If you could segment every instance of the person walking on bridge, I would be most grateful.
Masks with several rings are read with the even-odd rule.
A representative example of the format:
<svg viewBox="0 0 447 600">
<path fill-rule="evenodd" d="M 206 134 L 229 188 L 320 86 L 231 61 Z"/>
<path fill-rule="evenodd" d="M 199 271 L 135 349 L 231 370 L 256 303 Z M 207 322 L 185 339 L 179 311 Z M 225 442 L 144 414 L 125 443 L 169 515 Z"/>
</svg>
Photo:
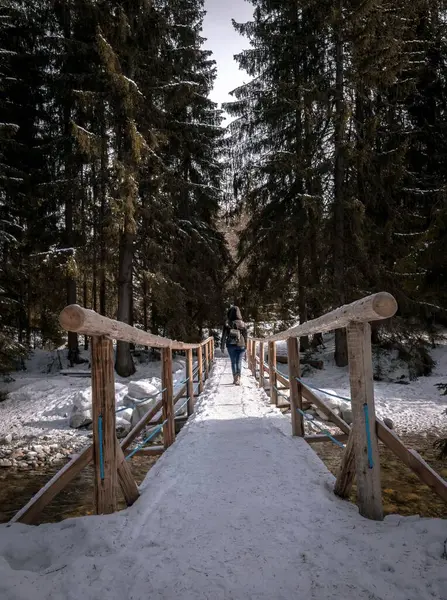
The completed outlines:
<svg viewBox="0 0 447 600">
<path fill-rule="evenodd" d="M 241 380 L 242 362 L 243 356 L 246 350 L 247 340 L 247 329 L 242 317 L 239 307 L 235 306 L 231 306 L 227 314 L 227 319 L 223 328 L 221 342 L 221 349 L 223 353 L 226 346 L 230 358 L 233 376 L 235 385 L 240 385 Z"/>
</svg>

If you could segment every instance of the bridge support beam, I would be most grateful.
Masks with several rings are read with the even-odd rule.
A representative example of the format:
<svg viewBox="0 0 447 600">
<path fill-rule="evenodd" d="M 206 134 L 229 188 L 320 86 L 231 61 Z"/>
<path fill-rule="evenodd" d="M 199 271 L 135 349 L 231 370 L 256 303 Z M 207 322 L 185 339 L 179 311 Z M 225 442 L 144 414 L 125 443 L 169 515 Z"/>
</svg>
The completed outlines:
<svg viewBox="0 0 447 600">
<path fill-rule="evenodd" d="M 278 405 L 278 395 L 276 389 L 277 385 L 276 368 L 276 347 L 275 342 L 269 342 L 268 349 L 269 378 L 270 396 L 271 404 Z"/>
<path fill-rule="evenodd" d="M 353 444 L 351 449 L 354 453 L 359 513 L 370 519 L 383 520 L 383 514 L 378 441 L 376 431 L 376 419 L 374 401 L 373 377 L 371 343 L 371 329 L 369 323 L 351 322 L 347 328 L 347 335 L 351 394 L 353 422 L 352 429 Z M 351 444 L 348 444 L 347 450 L 351 448 Z"/>
<path fill-rule="evenodd" d="M 112 341 L 103 337 L 92 337 L 92 410 L 93 432 L 93 457 L 95 476 L 95 504 L 97 514 L 109 514 L 115 512 L 117 507 L 116 489 L 117 485 L 117 462 L 115 416 L 115 393 L 113 347 Z"/>
<path fill-rule="evenodd" d="M 290 402 L 292 425 L 292 435 L 303 437 L 304 435 L 304 424 L 302 414 L 298 412 L 298 409 L 302 410 L 302 385 L 297 379 L 301 376 L 300 368 L 299 345 L 299 338 L 290 337 L 287 341 L 290 394 L 289 398 Z"/>
<path fill-rule="evenodd" d="M 260 341 L 260 347 L 259 368 L 259 384 L 261 389 L 265 388 L 264 387 L 264 343 Z"/>
<path fill-rule="evenodd" d="M 163 400 L 163 408 L 162 412 L 163 418 L 163 422 L 167 420 L 163 428 L 164 447 L 166 448 L 173 444 L 175 440 L 175 418 L 173 400 L 172 358 L 172 350 L 169 348 L 162 348 L 162 384 L 163 392 L 162 396 Z"/>
</svg>

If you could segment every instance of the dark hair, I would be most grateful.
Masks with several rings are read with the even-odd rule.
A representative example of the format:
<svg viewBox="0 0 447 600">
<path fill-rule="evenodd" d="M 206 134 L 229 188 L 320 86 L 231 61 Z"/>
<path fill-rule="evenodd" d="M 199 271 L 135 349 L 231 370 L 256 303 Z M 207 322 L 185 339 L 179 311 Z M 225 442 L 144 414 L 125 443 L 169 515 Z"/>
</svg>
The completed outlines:
<svg viewBox="0 0 447 600">
<path fill-rule="evenodd" d="M 242 321 L 242 317 L 241 312 L 238 306 L 233 306 L 228 310 L 227 315 L 227 317 L 230 322 L 238 320 Z"/>
</svg>

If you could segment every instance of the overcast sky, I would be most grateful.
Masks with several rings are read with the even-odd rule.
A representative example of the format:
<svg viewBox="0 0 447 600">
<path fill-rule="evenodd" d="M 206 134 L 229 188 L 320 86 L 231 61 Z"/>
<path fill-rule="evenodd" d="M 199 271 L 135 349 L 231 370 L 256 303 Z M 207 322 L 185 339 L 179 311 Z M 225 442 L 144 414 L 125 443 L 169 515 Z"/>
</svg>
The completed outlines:
<svg viewBox="0 0 447 600">
<path fill-rule="evenodd" d="M 244 0 L 205 0 L 205 8 L 207 12 L 204 21 L 202 34 L 207 40 L 204 47 L 213 51 L 213 56 L 217 63 L 218 73 L 211 99 L 220 104 L 232 99 L 229 92 L 249 79 L 245 72 L 238 69 L 237 63 L 233 60 L 233 56 L 249 46 L 247 38 L 240 36 L 234 29 L 231 22 L 232 17 L 239 22 L 251 21 L 254 8 L 252 4 Z"/>
</svg>

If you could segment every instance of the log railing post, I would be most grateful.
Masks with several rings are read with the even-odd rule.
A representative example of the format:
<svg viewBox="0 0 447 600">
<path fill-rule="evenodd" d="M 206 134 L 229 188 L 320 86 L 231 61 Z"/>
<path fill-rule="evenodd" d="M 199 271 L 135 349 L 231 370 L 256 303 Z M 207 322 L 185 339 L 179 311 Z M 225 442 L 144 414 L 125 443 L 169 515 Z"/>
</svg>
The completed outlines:
<svg viewBox="0 0 447 600">
<path fill-rule="evenodd" d="M 215 363 L 214 362 L 215 358 L 215 345 L 214 336 L 211 340 L 211 362 Z"/>
<path fill-rule="evenodd" d="M 260 363 L 259 380 L 259 384 L 262 389 L 264 388 L 264 343 L 260 341 Z"/>
<path fill-rule="evenodd" d="M 369 323 L 350 323 L 347 328 L 348 351 L 351 393 L 353 422 L 352 427 L 354 456 L 356 471 L 358 504 L 360 514 L 368 518 L 378 520 L 383 519 L 383 513 L 381 489 L 379 452 L 375 423 L 376 419 L 374 401 L 373 377 L 371 343 L 371 329 Z"/>
<path fill-rule="evenodd" d="M 278 397 L 276 389 L 277 385 L 276 370 L 276 347 L 275 342 L 269 342 L 268 349 L 269 378 L 270 393 L 270 397 L 271 403 L 277 405 L 278 403 Z"/>
<path fill-rule="evenodd" d="M 113 346 L 112 341 L 103 337 L 92 337 L 92 410 L 93 432 L 93 452 L 95 476 L 95 505 L 97 514 L 109 514 L 117 510 L 116 490 L 117 486 L 117 475 L 115 413 L 115 391 Z"/>
<path fill-rule="evenodd" d="M 251 368 L 253 377 L 256 379 L 256 342 L 254 339 L 252 342 L 252 361 Z"/>
<path fill-rule="evenodd" d="M 205 380 L 207 380 L 209 375 L 209 366 L 210 350 L 209 343 L 208 341 L 204 344 L 205 348 Z"/>
<path fill-rule="evenodd" d="M 303 437 L 304 435 L 304 424 L 302 414 L 298 412 L 298 409 L 302 410 L 302 388 L 301 384 L 297 379 L 300 375 L 299 338 L 291 337 L 287 339 L 288 359 L 289 380 L 290 392 L 290 403 L 292 423 L 292 435 Z"/>
<path fill-rule="evenodd" d="M 199 345 L 197 349 L 198 371 L 198 391 L 200 395 L 203 391 L 203 360 L 202 345 Z"/>
<path fill-rule="evenodd" d="M 187 405 L 187 411 L 188 417 L 192 415 L 194 411 L 194 393 L 193 370 L 193 352 L 191 348 L 186 351 L 186 368 L 187 390 L 187 396 L 188 400 Z"/>
<path fill-rule="evenodd" d="M 163 408 L 162 413 L 163 422 L 167 420 L 163 428 L 164 447 L 167 448 L 175 442 L 175 413 L 173 403 L 173 389 L 172 366 L 172 352 L 171 348 L 162 348 L 162 368 Z"/>
</svg>

